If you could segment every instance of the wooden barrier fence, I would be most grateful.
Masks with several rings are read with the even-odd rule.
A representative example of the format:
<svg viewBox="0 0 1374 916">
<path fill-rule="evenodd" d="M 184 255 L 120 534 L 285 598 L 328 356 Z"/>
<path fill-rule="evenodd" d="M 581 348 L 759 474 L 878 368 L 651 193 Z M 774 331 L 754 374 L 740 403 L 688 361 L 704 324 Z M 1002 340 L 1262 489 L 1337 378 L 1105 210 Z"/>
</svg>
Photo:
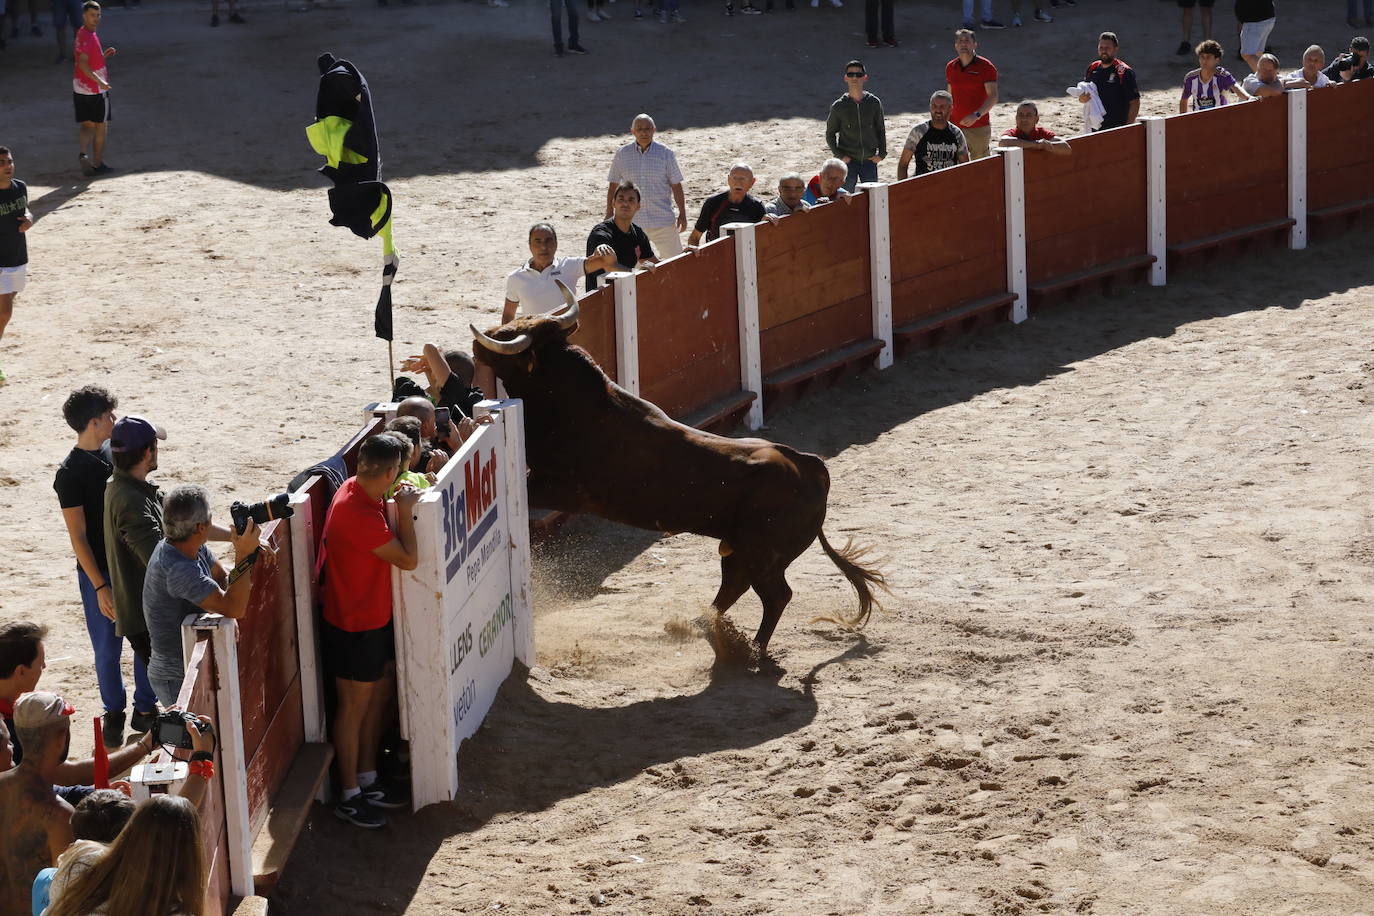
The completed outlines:
<svg viewBox="0 0 1374 916">
<path fill-rule="evenodd" d="M 704 426 L 727 423 L 746 411 L 750 428 L 813 381 L 874 361 L 884 368 L 895 353 L 992 320 L 1023 321 L 1031 310 L 1103 284 L 1145 281 L 1161 286 L 1193 257 L 1270 238 L 1304 248 L 1309 224 L 1349 218 L 1374 207 L 1374 79 L 1321 90 L 1295 90 L 1277 98 L 1137 123 L 1071 139 L 1072 157 L 1018 150 L 885 186 L 864 184 L 855 199 L 822 205 L 774 223 L 726 226 L 727 237 L 659 265 L 656 270 L 610 274 L 603 289 L 583 297 L 582 328 L 575 337 L 622 386 L 658 404 L 678 420 Z"/>
</svg>

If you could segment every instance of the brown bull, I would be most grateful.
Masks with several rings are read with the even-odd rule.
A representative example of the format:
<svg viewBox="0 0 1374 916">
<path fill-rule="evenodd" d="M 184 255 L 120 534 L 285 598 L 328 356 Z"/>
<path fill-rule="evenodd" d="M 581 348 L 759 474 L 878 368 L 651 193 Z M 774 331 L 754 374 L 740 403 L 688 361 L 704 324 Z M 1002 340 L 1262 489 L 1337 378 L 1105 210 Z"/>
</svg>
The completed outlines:
<svg viewBox="0 0 1374 916">
<path fill-rule="evenodd" d="M 524 401 L 529 501 L 533 507 L 595 515 L 640 528 L 672 533 L 688 532 L 719 539 L 723 580 L 712 605 L 723 614 L 752 586 L 763 603 L 763 615 L 754 642 L 764 651 L 793 592 L 784 578 L 788 567 L 815 539 L 857 591 L 860 613 L 842 623 L 858 628 L 867 621 L 875 601 L 872 586 L 885 587 L 882 574 L 857 563 L 863 552 L 850 546 L 834 551 L 822 532 L 829 487 L 828 470 L 820 457 L 758 438 L 730 439 L 679 424 L 651 403 L 634 396 L 611 381 L 582 348 L 566 343 L 577 325 L 578 305 L 567 287 L 562 288 L 568 303 L 566 312 L 518 318 L 487 335 L 473 327 L 475 360 L 492 368 L 511 396 Z"/>
</svg>

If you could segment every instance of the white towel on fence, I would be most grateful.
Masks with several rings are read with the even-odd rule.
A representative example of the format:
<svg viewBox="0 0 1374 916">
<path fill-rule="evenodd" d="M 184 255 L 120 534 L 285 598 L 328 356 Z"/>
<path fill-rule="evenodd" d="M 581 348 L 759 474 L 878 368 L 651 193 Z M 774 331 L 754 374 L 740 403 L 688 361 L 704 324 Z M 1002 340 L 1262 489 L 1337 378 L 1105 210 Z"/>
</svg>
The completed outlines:
<svg viewBox="0 0 1374 916">
<path fill-rule="evenodd" d="M 1090 97 L 1090 101 L 1084 104 L 1082 114 L 1086 132 L 1099 129 L 1105 116 L 1105 109 L 1101 102 L 1097 87 L 1094 83 L 1084 81 L 1066 89 L 1066 93 L 1076 98 L 1087 93 Z"/>
</svg>

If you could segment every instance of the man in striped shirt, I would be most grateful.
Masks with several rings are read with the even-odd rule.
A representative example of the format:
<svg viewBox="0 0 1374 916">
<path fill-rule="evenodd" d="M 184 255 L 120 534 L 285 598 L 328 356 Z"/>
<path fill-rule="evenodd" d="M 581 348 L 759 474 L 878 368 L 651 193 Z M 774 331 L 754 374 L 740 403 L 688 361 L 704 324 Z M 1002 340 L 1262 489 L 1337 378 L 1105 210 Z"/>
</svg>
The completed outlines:
<svg viewBox="0 0 1374 916">
<path fill-rule="evenodd" d="M 683 252 L 680 233 L 688 228 L 682 184 L 683 179 L 674 152 L 654 140 L 656 125 L 651 116 L 642 112 L 633 119 L 631 130 L 634 140 L 620 148 L 615 155 L 608 174 L 609 185 L 605 212 L 608 219 L 612 216 L 616 188 L 624 181 L 632 181 L 642 194 L 642 207 L 635 222 L 644 229 L 659 257 L 667 258 Z M 674 217 L 674 203 L 677 213 Z"/>
</svg>

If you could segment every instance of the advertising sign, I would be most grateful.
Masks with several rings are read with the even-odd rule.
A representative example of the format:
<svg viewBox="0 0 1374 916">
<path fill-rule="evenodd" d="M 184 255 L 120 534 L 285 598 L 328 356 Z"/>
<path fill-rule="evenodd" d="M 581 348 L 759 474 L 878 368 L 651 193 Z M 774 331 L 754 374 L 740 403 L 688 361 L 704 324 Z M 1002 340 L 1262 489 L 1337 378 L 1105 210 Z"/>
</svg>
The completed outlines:
<svg viewBox="0 0 1374 916">
<path fill-rule="evenodd" d="M 457 749 L 481 724 L 515 659 L 532 664 L 532 616 L 529 601 L 528 514 L 524 485 L 523 429 L 519 401 L 484 401 L 478 409 L 491 417 L 463 446 L 413 508 L 419 560 L 416 570 L 395 572 L 398 690 L 401 698 L 402 730 L 410 745 L 414 808 L 453 798 L 457 790 Z"/>
</svg>

